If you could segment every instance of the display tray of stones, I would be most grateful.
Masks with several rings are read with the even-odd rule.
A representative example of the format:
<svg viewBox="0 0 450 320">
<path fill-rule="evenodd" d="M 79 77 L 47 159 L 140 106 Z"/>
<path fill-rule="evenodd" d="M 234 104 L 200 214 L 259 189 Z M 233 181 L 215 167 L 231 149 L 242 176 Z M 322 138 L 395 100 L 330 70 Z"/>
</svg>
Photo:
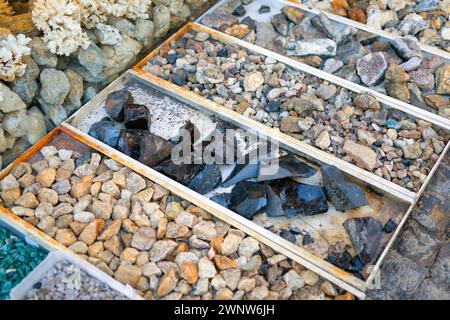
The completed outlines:
<svg viewBox="0 0 450 320">
<path fill-rule="evenodd" d="M 325 14 L 316 15 L 282 2 L 266 0 L 256 0 L 251 2 L 238 0 L 226 0 L 199 19 L 200 23 L 275 52 L 361 85 L 441 116 L 450 119 L 450 60 L 422 52 L 416 38 L 410 36 L 390 40 L 329 19 Z"/>
<path fill-rule="evenodd" d="M 94 152 L 85 145 L 64 133 L 54 136 L 42 149 L 33 148 L 34 155 L 25 162 L 16 162 L 0 183 L 3 189 L 18 187 L 20 191 L 17 199 L 8 198 L 3 204 L 14 214 L 22 218 L 120 282 L 131 286 L 146 299 L 332 299 L 349 300 L 354 299 L 353 295 L 320 278 L 317 274 L 286 258 L 246 234 L 215 218 L 205 211 L 174 195 L 167 190 L 113 160 Z M 39 288 L 30 292 L 30 298 L 49 297 L 45 290 L 52 284 L 44 280 Z M 70 266 L 56 266 L 68 272 L 77 272 Z M 64 298 L 58 294 L 52 298 Z"/>
<path fill-rule="evenodd" d="M 297 139 L 323 150 L 417 193 L 448 141 L 448 132 L 400 111 L 383 105 L 369 94 L 357 94 L 344 88 L 331 84 L 312 75 L 292 69 L 270 57 L 250 52 L 232 44 L 227 44 L 209 37 L 208 33 L 191 30 L 179 39 L 163 45 L 156 56 L 147 63 L 143 70 L 173 83 L 266 125 L 275 128 Z"/>
<path fill-rule="evenodd" d="M 61 250 L 57 250 L 51 252 L 41 264 L 35 269 L 17 286 L 11 291 L 11 299 L 16 300 L 126 300 L 129 298 L 122 292 L 125 292 L 125 287 L 117 282 L 112 285 L 120 290 L 117 291 L 110 287 L 109 277 L 90 264 L 81 265 L 77 260 Z M 130 295 L 131 291 L 127 290 L 126 294 Z"/>
<path fill-rule="evenodd" d="M 37 267 L 42 260 L 47 256 L 47 251 L 35 243 L 27 239 L 7 225 L 0 221 L 0 300 L 9 299 L 11 290 L 19 284 L 33 269 Z"/>
<path fill-rule="evenodd" d="M 258 153 L 257 157 L 240 164 L 174 164 L 171 159 L 172 150 L 180 144 L 180 130 L 184 129 L 200 139 L 190 141 L 188 145 L 200 146 L 201 150 L 219 148 L 220 142 L 210 138 L 218 132 L 224 132 L 235 127 L 172 97 L 163 94 L 154 86 L 131 78 L 103 94 L 107 98 L 99 104 L 87 105 L 67 123 L 88 133 L 93 137 L 150 167 L 280 236 L 362 279 L 368 277 L 367 267 L 375 262 L 407 209 L 407 204 L 397 202 L 388 196 L 375 193 L 361 183 L 352 182 L 333 166 L 321 166 L 310 160 L 303 159 L 281 150 L 274 155 Z M 234 137 L 235 141 L 233 153 L 248 156 L 261 142 L 246 141 L 237 133 Z M 272 156 L 279 160 L 279 169 L 268 175 L 265 170 L 274 164 Z"/>
<path fill-rule="evenodd" d="M 434 46 L 450 52 L 450 25 L 449 21 L 450 9 L 450 3 L 446 0 L 425 0 L 409 1 L 403 0 L 381 1 L 349 1 L 345 0 L 341 1 L 317 0 L 297 0 L 311 7 L 330 11 L 341 16 L 346 16 L 351 19 L 400 36 L 409 35 L 416 37 L 420 43 L 427 45 Z"/>
</svg>

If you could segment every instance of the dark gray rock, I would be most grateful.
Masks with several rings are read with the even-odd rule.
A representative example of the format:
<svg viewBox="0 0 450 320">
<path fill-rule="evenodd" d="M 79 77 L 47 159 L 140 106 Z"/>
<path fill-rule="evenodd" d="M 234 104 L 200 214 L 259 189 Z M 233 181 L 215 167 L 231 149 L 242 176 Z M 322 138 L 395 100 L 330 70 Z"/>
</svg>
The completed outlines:
<svg viewBox="0 0 450 320">
<path fill-rule="evenodd" d="M 267 204 L 266 189 L 264 185 L 253 182 L 244 181 L 238 183 L 232 190 L 231 195 L 230 204 L 229 208 L 239 214 L 249 219 L 266 207 Z"/>
<path fill-rule="evenodd" d="M 349 235 L 356 252 L 363 263 L 364 264 L 368 264 L 374 260 L 379 252 L 382 236 L 382 224 L 377 220 L 370 217 L 365 217 L 363 218 L 352 218 L 345 221 L 343 225 Z"/>
<path fill-rule="evenodd" d="M 223 184 L 223 187 L 229 187 L 234 185 L 241 181 L 243 181 L 256 178 L 258 176 L 259 168 L 260 164 L 258 163 L 252 164 L 254 163 L 251 163 L 247 164 L 237 164 L 233 170 L 228 178 L 227 178 Z"/>
<path fill-rule="evenodd" d="M 307 178 L 313 176 L 317 172 L 315 169 L 291 154 L 286 155 L 281 157 L 276 161 L 272 162 L 261 162 L 259 169 L 258 176 L 258 182 L 294 177 L 303 178 Z"/>
<path fill-rule="evenodd" d="M 243 17 L 246 13 L 246 10 L 244 6 L 243 5 L 239 5 L 239 6 L 235 8 L 232 12 L 232 14 L 239 17 Z"/>
<path fill-rule="evenodd" d="M 90 129 L 88 134 L 94 138 L 99 140 L 104 143 L 116 149 L 121 129 L 123 129 L 123 125 L 119 123 L 114 122 L 107 120 L 103 120 L 93 124 Z"/>
<path fill-rule="evenodd" d="M 148 108 L 144 105 L 137 104 L 131 103 L 127 103 L 124 107 L 124 124 L 127 129 L 149 130 L 150 126 L 150 114 Z"/>
<path fill-rule="evenodd" d="M 321 167 L 323 183 L 328 198 L 333 204 L 337 210 L 345 212 L 347 210 L 361 207 L 369 204 L 364 192 L 358 185 L 346 181 L 343 175 L 335 166 L 325 165 Z"/>
<path fill-rule="evenodd" d="M 267 186 L 267 196 L 268 200 L 266 212 L 268 216 L 273 217 L 285 216 L 292 217 L 299 214 L 304 215 L 313 215 L 323 213 L 328 211 L 328 206 L 325 194 L 322 187 L 310 185 L 295 182 L 289 179 L 280 179 Z"/>
<path fill-rule="evenodd" d="M 105 108 L 107 113 L 110 118 L 116 121 L 124 121 L 124 108 L 125 104 L 131 104 L 134 102 L 132 94 L 126 89 L 122 89 L 122 90 L 109 93 L 105 101 Z"/>
<path fill-rule="evenodd" d="M 258 11 L 259 14 L 263 14 L 271 12 L 271 8 L 269 6 L 265 5 L 261 5 L 261 6 Z"/>
<path fill-rule="evenodd" d="M 117 144 L 117 149 L 127 155 L 134 159 L 138 160 L 140 155 L 140 142 L 145 136 L 150 133 L 146 130 L 135 130 L 121 129 L 119 137 Z"/>
<path fill-rule="evenodd" d="M 228 208 L 230 202 L 231 196 L 231 194 L 229 193 L 223 193 L 211 197 L 210 199 L 215 202 L 223 206 L 224 207 Z"/>
<path fill-rule="evenodd" d="M 171 155 L 173 145 L 168 141 L 163 138 L 158 136 L 154 134 L 149 133 L 143 137 L 140 141 L 140 151 L 139 161 L 144 164 L 148 166 L 153 167 L 159 164 L 165 159 Z"/>
<path fill-rule="evenodd" d="M 271 22 L 277 32 L 284 36 L 287 36 L 289 32 L 289 23 L 284 14 L 280 13 L 275 15 L 274 15 L 271 20 Z"/>
<path fill-rule="evenodd" d="M 219 166 L 215 164 L 205 165 L 202 170 L 195 175 L 188 185 L 188 187 L 197 192 L 201 194 L 205 194 L 212 191 L 221 183 L 222 179 L 221 172 Z"/>
</svg>

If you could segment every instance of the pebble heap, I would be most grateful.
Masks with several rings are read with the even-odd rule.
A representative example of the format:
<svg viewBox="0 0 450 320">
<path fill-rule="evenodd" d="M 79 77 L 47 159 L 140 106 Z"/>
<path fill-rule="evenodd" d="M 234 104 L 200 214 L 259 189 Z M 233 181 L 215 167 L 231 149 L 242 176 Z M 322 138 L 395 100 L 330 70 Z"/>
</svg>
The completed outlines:
<svg viewBox="0 0 450 320">
<path fill-rule="evenodd" d="M 106 23 L 97 23 L 95 28 L 88 30 L 83 29 L 92 43 L 86 48 L 81 48 L 67 57 L 51 53 L 44 42 L 42 35 L 34 33 L 31 41 L 28 45 L 32 54 L 22 57 L 23 62 L 26 66 L 25 73 L 10 82 L 0 81 L 0 168 L 4 167 L 15 159 L 52 129 L 57 126 L 93 97 L 127 68 L 134 63 L 141 52 L 148 49 L 159 39 L 163 37 L 171 30 L 178 27 L 209 4 L 206 0 L 168 0 L 151 5 L 148 19 L 132 19 L 111 17 Z M 2 31 L 8 34 L 10 30 L 2 29 L 0 23 L 0 40 L 2 40 Z M 11 16 L 12 25 L 15 26 L 15 16 Z"/>
<path fill-rule="evenodd" d="M 77 266 L 66 262 L 60 262 L 47 272 L 45 276 L 38 282 L 34 284 L 33 288 L 26 295 L 26 300 L 127 300 L 125 296 L 111 289 L 108 285 L 89 275 L 83 271 Z"/>
<path fill-rule="evenodd" d="M 334 23 L 324 14 L 312 17 L 300 9 L 289 6 L 283 7 L 280 13 L 265 13 L 261 16 L 270 16 L 270 22 L 257 22 L 246 15 L 246 10 L 239 0 L 232 0 L 204 18 L 202 23 L 231 35 L 284 55 L 355 83 L 365 86 L 446 118 L 450 118 L 450 61 L 446 61 L 438 56 L 424 55 L 420 49 L 416 39 L 410 36 L 393 40 L 389 42 L 376 36 L 339 23 Z M 243 10 L 230 10 L 237 5 Z"/>
<path fill-rule="evenodd" d="M 210 39 L 208 33 L 189 33 L 169 46 L 163 46 L 159 54 L 145 66 L 144 70 L 163 78 L 271 127 L 277 128 L 281 131 L 357 165 L 410 190 L 417 191 L 445 146 L 448 136 L 443 132 L 435 130 L 430 123 L 414 119 L 399 111 L 382 107 L 379 102 L 370 95 L 354 93 L 321 80 L 317 77 L 293 70 L 271 58 L 251 53 L 245 50 Z"/>
<path fill-rule="evenodd" d="M 0 226 L 0 300 L 7 299 L 12 288 L 19 284 L 21 280 L 39 264 L 46 256 L 47 252 L 27 244 L 23 239 L 19 238 L 8 231 L 8 230 Z"/>
<path fill-rule="evenodd" d="M 450 12 L 450 2 L 447 0 L 421 0 L 417 1 L 397 0 L 366 1 L 344 0 L 302 0 L 304 4 L 330 11 L 339 15 L 344 16 L 356 21 L 370 25 L 401 36 L 408 35 L 414 36 L 421 43 L 437 47 L 450 52 L 450 24 L 449 20 Z"/>
<path fill-rule="evenodd" d="M 40 151 L 44 159 L 33 163 L 22 163 L 13 168 L 12 172 L 0 182 L 3 190 L 16 186 L 18 193 L 2 198 L 5 206 L 18 215 L 122 283 L 132 285 L 147 299 L 353 299 L 352 295 L 319 278 L 316 274 L 291 261 L 238 230 L 219 220 L 214 220 L 211 215 L 199 208 L 170 194 L 168 190 L 146 179 L 111 159 L 103 158 L 96 152 L 87 157 L 73 151 L 47 146 Z"/>
</svg>

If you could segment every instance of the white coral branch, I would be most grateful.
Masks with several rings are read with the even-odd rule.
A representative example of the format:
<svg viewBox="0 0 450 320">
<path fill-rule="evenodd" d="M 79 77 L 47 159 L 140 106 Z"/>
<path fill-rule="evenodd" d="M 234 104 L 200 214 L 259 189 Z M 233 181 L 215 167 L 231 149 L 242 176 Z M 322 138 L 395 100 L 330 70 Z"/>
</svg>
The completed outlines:
<svg viewBox="0 0 450 320">
<path fill-rule="evenodd" d="M 16 76 L 21 76 L 25 73 L 26 65 L 22 61 L 23 56 L 30 54 L 30 48 L 26 45 L 32 40 L 21 34 L 16 36 L 10 35 L 0 38 L 0 80 L 9 81 L 13 81 Z"/>
<path fill-rule="evenodd" d="M 81 22 L 86 28 L 90 29 L 94 28 L 97 24 L 105 22 L 108 20 L 109 13 L 108 11 L 110 4 L 108 0 L 77 0 L 79 6 L 81 10 Z"/>
<path fill-rule="evenodd" d="M 38 29 L 44 32 L 43 39 L 49 50 L 53 53 L 67 56 L 74 52 L 80 47 L 86 48 L 90 42 L 86 33 L 82 30 L 81 23 L 82 16 L 81 12 L 81 8 L 78 2 L 73 0 L 36 0 L 32 12 L 33 21 Z"/>
<path fill-rule="evenodd" d="M 133 20 L 140 19 L 148 19 L 149 17 L 148 11 L 149 12 L 152 1 L 150 0 L 108 0 L 109 4 L 108 11 L 112 16 L 117 17 L 123 17 L 128 18 Z"/>
</svg>

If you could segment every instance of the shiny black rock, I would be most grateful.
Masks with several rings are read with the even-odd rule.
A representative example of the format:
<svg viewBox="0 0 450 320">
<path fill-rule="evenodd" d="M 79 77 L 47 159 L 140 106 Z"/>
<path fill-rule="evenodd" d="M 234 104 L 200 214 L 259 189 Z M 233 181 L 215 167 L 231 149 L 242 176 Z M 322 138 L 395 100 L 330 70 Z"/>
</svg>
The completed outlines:
<svg viewBox="0 0 450 320">
<path fill-rule="evenodd" d="M 257 164 L 237 164 L 230 175 L 227 179 L 223 184 L 223 187 L 228 187 L 232 186 L 241 181 L 245 181 L 246 180 L 255 178 L 258 176 L 259 168 L 259 163 L 255 163 Z"/>
<path fill-rule="evenodd" d="M 114 122 L 107 120 L 102 120 L 92 125 L 88 133 L 89 135 L 114 148 L 116 148 L 123 125 L 120 123 Z"/>
<path fill-rule="evenodd" d="M 318 186 L 309 185 L 295 182 L 289 179 L 281 179 L 283 180 L 278 180 L 267 186 L 267 191 L 268 203 L 266 211 L 267 215 L 272 217 L 283 216 L 291 217 L 299 214 L 306 215 L 313 215 L 328 212 L 328 205 L 325 194 L 322 188 Z"/>
<path fill-rule="evenodd" d="M 190 144 L 193 145 L 198 141 L 200 140 L 201 136 L 200 130 L 190 121 L 189 121 L 181 127 L 179 129 L 180 142 L 181 142 L 186 138 L 190 139 Z"/>
<path fill-rule="evenodd" d="M 150 114 L 148 109 L 146 106 L 138 104 L 125 104 L 124 111 L 124 124 L 127 129 L 134 129 L 149 130 L 150 124 Z"/>
<path fill-rule="evenodd" d="M 201 194 L 205 194 L 214 190 L 221 182 L 222 178 L 220 169 L 218 165 L 214 164 L 209 164 L 211 165 L 206 165 L 202 168 L 200 172 L 198 172 L 188 185 L 188 187 L 197 192 Z"/>
<path fill-rule="evenodd" d="M 362 218 L 352 218 L 345 221 L 343 225 L 349 236 L 356 252 L 363 263 L 365 264 L 372 262 L 377 255 L 380 248 L 382 237 L 383 226 L 380 221 L 377 220 L 370 217 L 366 217 Z"/>
<path fill-rule="evenodd" d="M 117 147 L 118 150 L 131 157 L 134 159 L 138 160 L 140 155 L 140 141 L 146 137 L 150 133 L 145 130 L 134 130 L 122 129 L 118 140 Z"/>
<path fill-rule="evenodd" d="M 197 173 L 201 169 L 202 165 L 198 164 L 174 164 L 171 159 L 167 159 L 154 168 L 156 170 L 164 174 L 170 178 L 184 185 L 188 185 L 192 179 Z"/>
<path fill-rule="evenodd" d="M 153 134 L 149 133 L 140 140 L 140 154 L 139 161 L 144 164 L 148 166 L 153 167 L 157 165 L 165 159 L 171 155 L 172 149 L 172 144 L 168 141 L 163 138 Z"/>
<path fill-rule="evenodd" d="M 364 191 L 358 185 L 346 181 L 343 175 L 336 167 L 328 165 L 323 165 L 321 169 L 323 180 L 323 184 L 326 191 L 327 198 L 331 201 L 337 210 L 344 211 L 361 207 L 369 204 Z"/>
<path fill-rule="evenodd" d="M 243 216 L 249 219 L 266 207 L 267 201 L 265 186 L 261 184 L 253 182 L 243 181 L 236 184 L 232 190 L 229 208 L 234 211 Z"/>
<path fill-rule="evenodd" d="M 210 198 L 211 200 L 221 205 L 226 208 L 228 208 L 230 202 L 231 196 L 231 194 L 229 193 L 221 193 L 223 194 L 218 194 Z"/>
<path fill-rule="evenodd" d="M 316 173 L 315 169 L 304 162 L 301 161 L 296 157 L 288 153 L 287 155 L 280 157 L 277 162 L 275 158 L 272 162 L 261 162 L 261 163 L 258 175 L 258 181 L 267 181 L 280 179 L 297 177 L 302 178 L 308 178 Z"/>
<path fill-rule="evenodd" d="M 106 111 L 110 118 L 116 121 L 120 122 L 124 120 L 124 104 L 133 104 L 133 98 L 131 94 L 128 90 L 124 89 L 122 90 L 113 92 L 108 94 L 105 103 L 105 107 Z"/>
</svg>

